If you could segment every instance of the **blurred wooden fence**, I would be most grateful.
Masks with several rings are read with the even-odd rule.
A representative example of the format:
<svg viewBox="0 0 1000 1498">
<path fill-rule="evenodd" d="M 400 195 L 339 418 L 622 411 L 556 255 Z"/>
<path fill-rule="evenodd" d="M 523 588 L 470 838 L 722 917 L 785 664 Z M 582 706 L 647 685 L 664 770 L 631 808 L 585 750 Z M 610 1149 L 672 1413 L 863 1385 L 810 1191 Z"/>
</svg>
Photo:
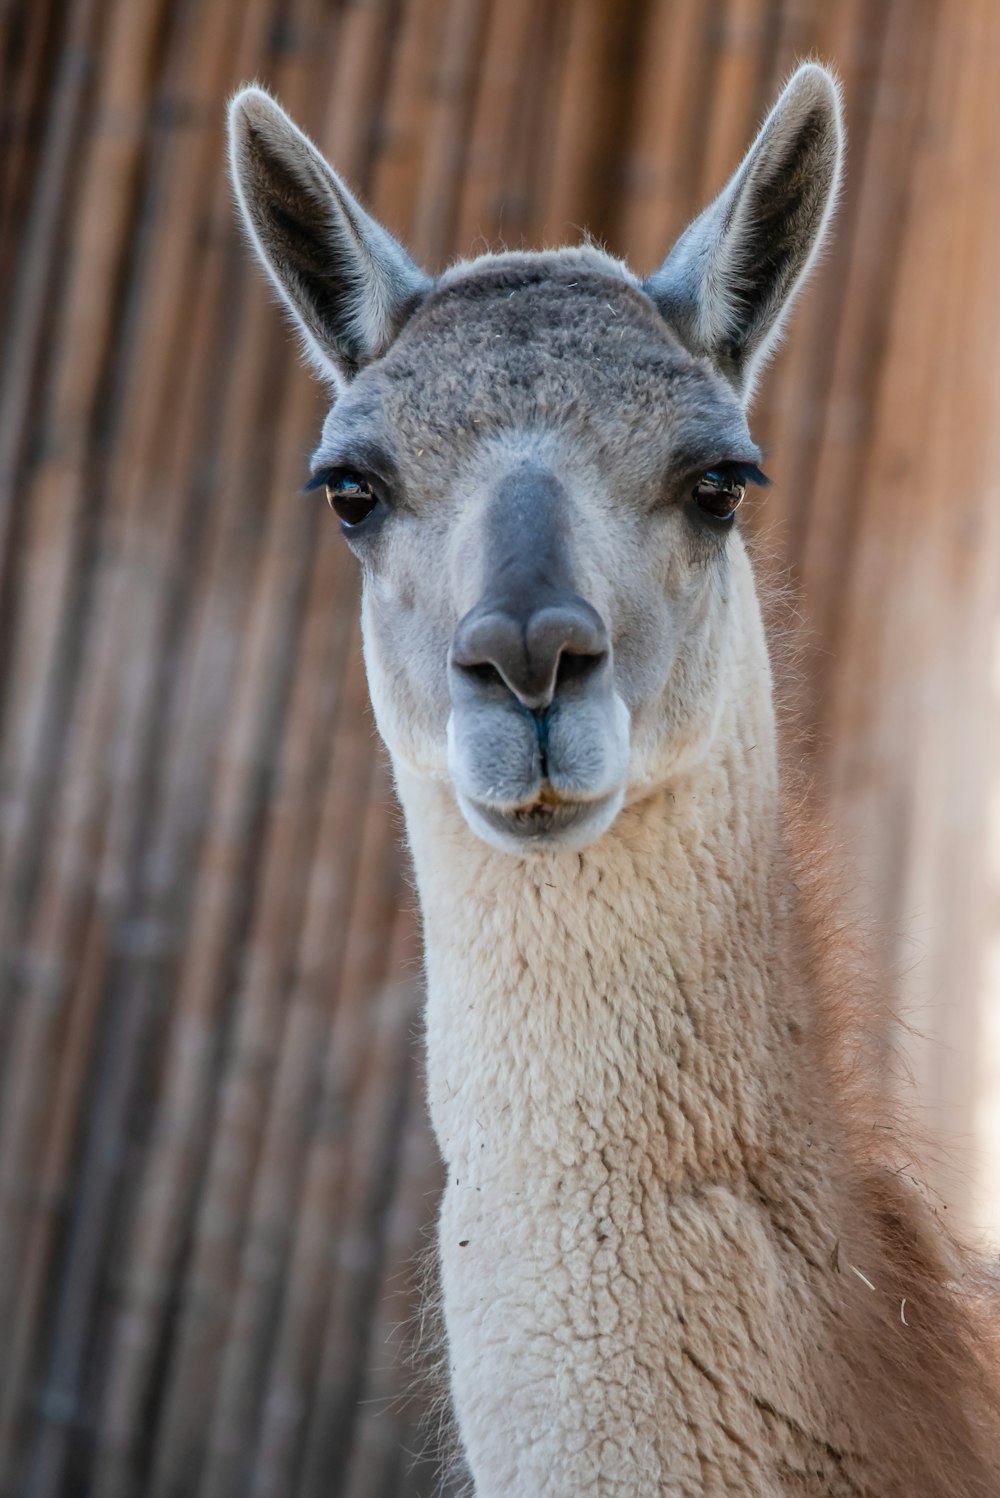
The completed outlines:
<svg viewBox="0 0 1000 1498">
<path fill-rule="evenodd" d="M 223 101 L 241 79 L 263 79 L 428 266 L 501 237 L 509 244 L 561 241 L 585 225 L 647 270 L 737 161 L 768 99 L 795 58 L 815 52 L 841 69 L 852 150 L 837 240 L 757 406 L 775 480 L 761 543 L 789 565 L 807 627 L 806 740 L 840 826 L 856 836 L 867 903 L 884 933 L 877 956 L 937 1043 L 913 1052 L 931 1126 L 971 1140 L 988 1109 L 983 950 L 998 924 L 989 858 L 1000 505 L 1000 267 L 1000 9 L 990 0 L 4 0 L 0 198 L 0 551 L 2 984 L 0 1080 L 0 1492 L 6 1498 L 386 1498 L 434 1491 L 433 1464 L 413 1458 L 424 1401 L 398 1351 L 414 1307 L 413 1262 L 432 1223 L 438 1172 L 420 1098 L 418 948 L 390 789 L 364 701 L 353 566 L 323 505 L 297 495 L 321 405 L 234 226 L 223 168 Z M 952 1197 L 968 1213 L 977 1178 L 967 1163 Z"/>
</svg>

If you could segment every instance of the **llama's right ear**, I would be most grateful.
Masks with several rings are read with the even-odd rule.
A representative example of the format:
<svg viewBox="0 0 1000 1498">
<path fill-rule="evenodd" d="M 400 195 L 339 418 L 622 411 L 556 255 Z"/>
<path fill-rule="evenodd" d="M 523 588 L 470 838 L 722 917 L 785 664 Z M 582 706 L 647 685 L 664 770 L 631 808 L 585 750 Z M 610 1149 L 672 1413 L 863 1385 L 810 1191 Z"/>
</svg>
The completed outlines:
<svg viewBox="0 0 1000 1498">
<path fill-rule="evenodd" d="M 779 336 L 782 321 L 823 240 L 839 185 L 844 144 L 838 85 L 830 72 L 816 63 L 802 65 L 790 79 L 736 173 L 716 200 L 689 226 L 658 271 L 644 282 L 644 288 L 692 352 L 706 356 L 745 399 L 751 392 L 754 376 Z"/>
<path fill-rule="evenodd" d="M 229 146 L 231 173 L 238 205 L 259 257 L 291 311 L 320 370 L 342 384 L 387 350 L 407 317 L 433 284 L 391 235 L 364 210 L 313 145 L 269 95 L 255 86 L 238 91 L 229 107 Z"/>
</svg>

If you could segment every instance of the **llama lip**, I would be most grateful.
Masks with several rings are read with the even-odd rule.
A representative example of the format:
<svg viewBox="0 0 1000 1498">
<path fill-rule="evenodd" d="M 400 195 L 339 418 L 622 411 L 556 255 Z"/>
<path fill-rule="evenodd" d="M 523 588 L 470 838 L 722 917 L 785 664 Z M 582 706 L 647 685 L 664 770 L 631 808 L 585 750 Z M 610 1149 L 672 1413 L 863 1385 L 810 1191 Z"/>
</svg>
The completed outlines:
<svg viewBox="0 0 1000 1498">
<path fill-rule="evenodd" d="M 487 841 L 505 851 L 523 852 L 532 849 L 556 848 L 577 849 L 593 841 L 607 829 L 620 807 L 622 796 L 620 791 L 596 800 L 574 800 L 561 797 L 550 788 L 546 788 L 534 801 L 512 809 L 502 809 L 461 797 L 462 808 L 472 828 Z"/>
<path fill-rule="evenodd" d="M 556 823 L 567 815 L 574 817 L 580 809 L 578 804 L 561 802 L 551 799 L 540 799 L 526 806 L 518 808 L 504 815 L 507 822 L 516 826 L 523 826 L 532 832 L 552 830 Z"/>
<path fill-rule="evenodd" d="M 550 799 L 539 799 L 525 806 L 506 811 L 480 806 L 479 811 L 500 829 L 530 837 L 550 835 L 566 829 L 591 809 L 591 804 Z"/>
</svg>

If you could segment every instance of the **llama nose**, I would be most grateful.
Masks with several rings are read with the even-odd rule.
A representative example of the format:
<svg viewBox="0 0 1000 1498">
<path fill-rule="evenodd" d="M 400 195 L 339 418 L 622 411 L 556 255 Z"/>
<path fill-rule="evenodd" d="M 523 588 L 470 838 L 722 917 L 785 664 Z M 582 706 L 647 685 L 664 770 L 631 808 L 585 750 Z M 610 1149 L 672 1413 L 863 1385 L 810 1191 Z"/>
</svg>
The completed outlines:
<svg viewBox="0 0 1000 1498">
<path fill-rule="evenodd" d="M 609 640 L 606 626 L 597 611 L 582 598 L 572 595 L 551 600 L 524 617 L 486 599 L 459 622 L 452 644 L 451 663 L 467 680 L 486 687 L 502 682 L 527 709 L 538 712 L 547 708 L 560 688 L 585 679 L 596 673 L 609 657 Z"/>
</svg>

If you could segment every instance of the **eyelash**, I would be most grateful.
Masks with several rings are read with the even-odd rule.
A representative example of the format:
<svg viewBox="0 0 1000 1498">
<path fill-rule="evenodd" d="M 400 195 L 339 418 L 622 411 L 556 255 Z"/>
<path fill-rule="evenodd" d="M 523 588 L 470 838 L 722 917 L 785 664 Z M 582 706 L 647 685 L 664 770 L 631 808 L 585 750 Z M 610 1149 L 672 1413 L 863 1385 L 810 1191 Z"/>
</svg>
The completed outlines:
<svg viewBox="0 0 1000 1498">
<path fill-rule="evenodd" d="M 757 465 L 741 462 L 720 462 L 709 468 L 706 472 L 722 470 L 731 475 L 739 482 L 750 484 L 760 487 L 768 487 L 771 483 L 770 479 Z"/>
<path fill-rule="evenodd" d="M 324 488 L 347 471 L 345 468 L 329 467 L 317 471 L 303 486 L 303 493 L 313 492 Z"/>
</svg>

